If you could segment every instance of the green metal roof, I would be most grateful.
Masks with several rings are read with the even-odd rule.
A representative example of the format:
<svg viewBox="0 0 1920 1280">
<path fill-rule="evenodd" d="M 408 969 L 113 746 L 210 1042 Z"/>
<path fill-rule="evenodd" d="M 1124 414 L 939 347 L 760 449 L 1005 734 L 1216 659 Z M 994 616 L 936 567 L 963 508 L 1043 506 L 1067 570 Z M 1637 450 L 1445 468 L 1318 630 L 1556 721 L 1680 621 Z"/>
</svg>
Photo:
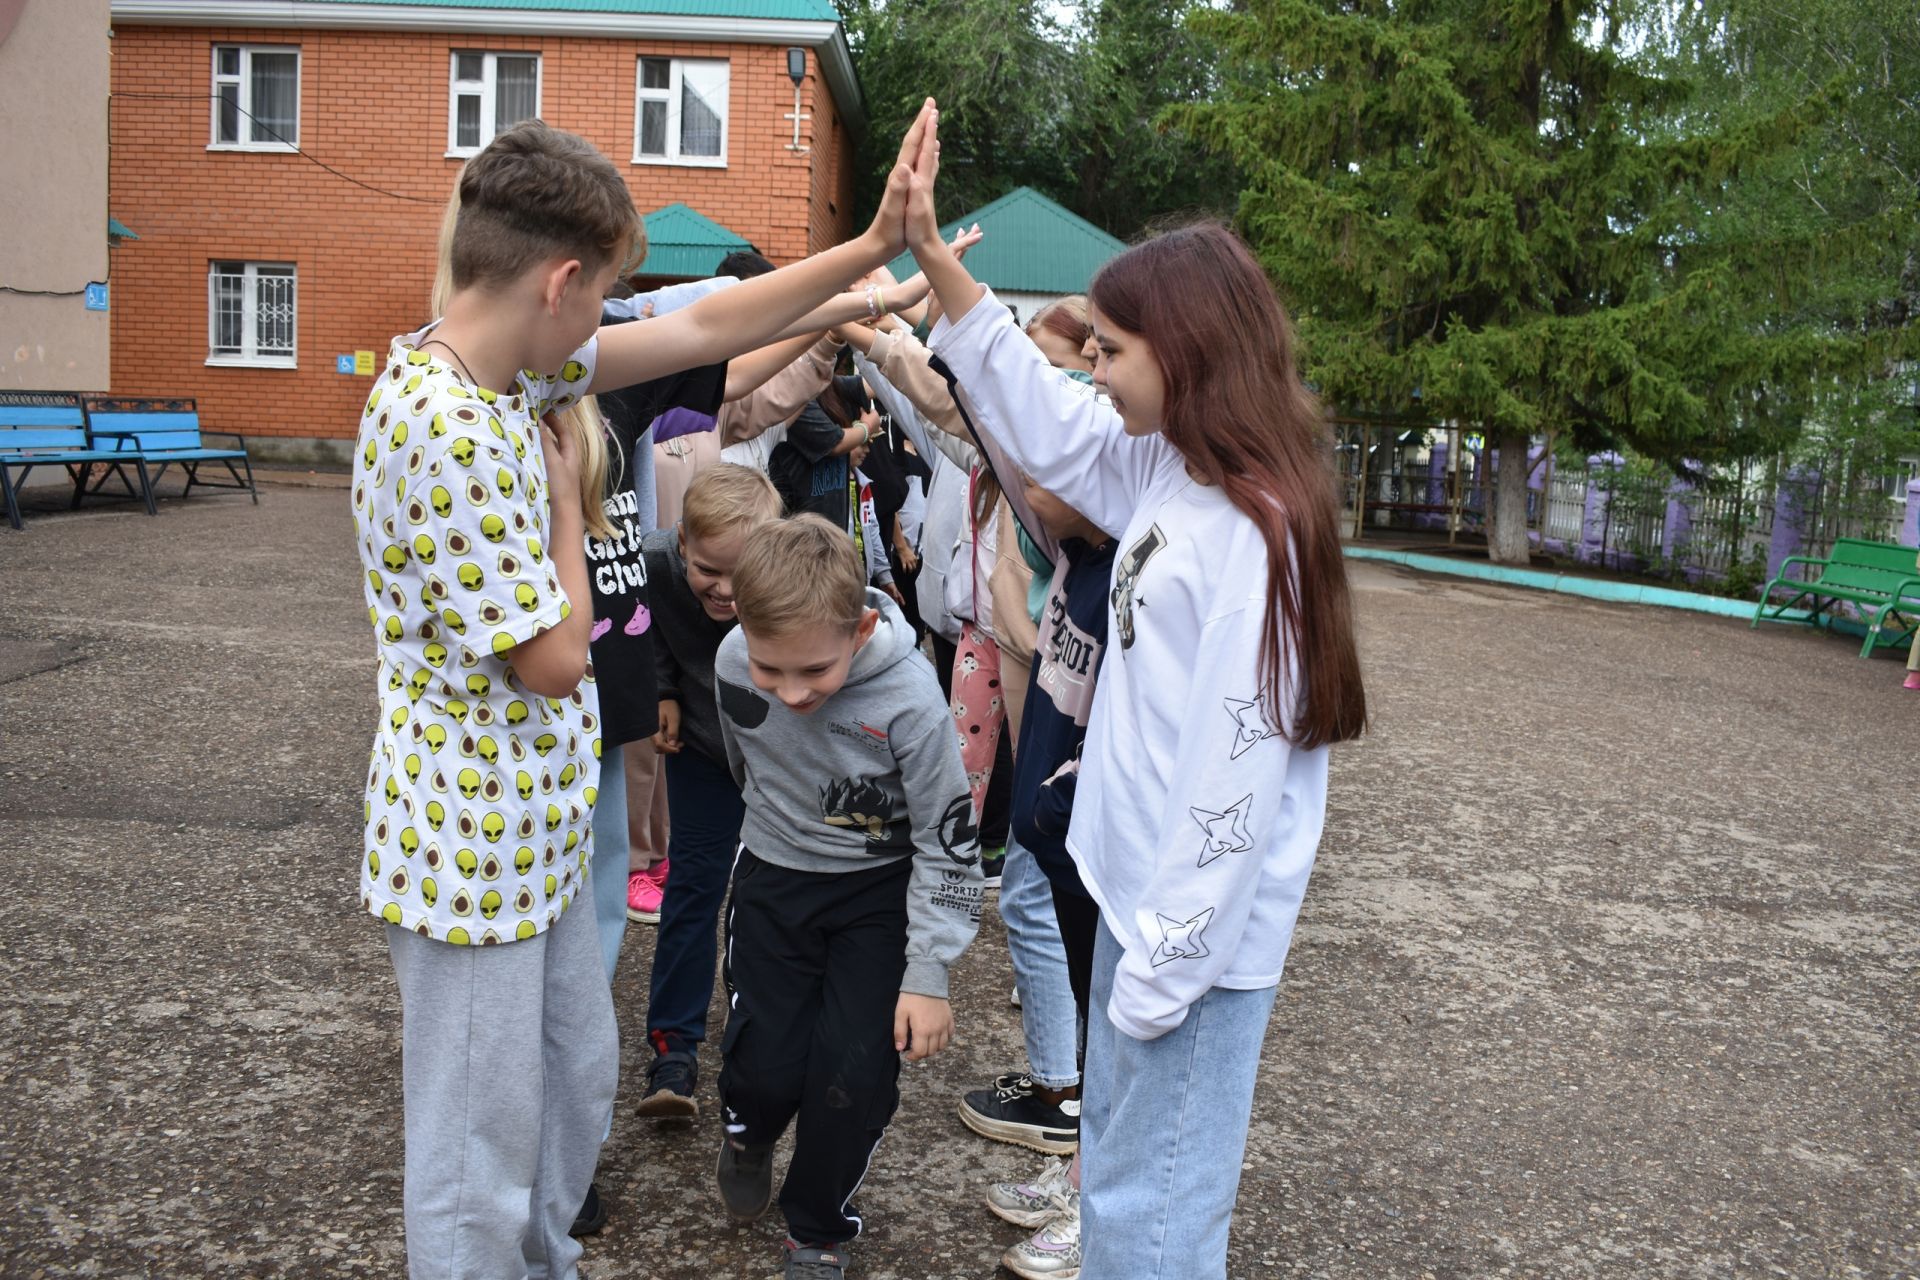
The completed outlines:
<svg viewBox="0 0 1920 1280">
<path fill-rule="evenodd" d="M 108 235 L 111 240 L 137 240 L 141 238 L 118 219 L 110 217 L 108 227 Z"/>
<path fill-rule="evenodd" d="M 1053 294 L 1084 293 L 1100 266 L 1126 248 L 1125 244 L 1027 186 L 1020 188 L 942 227 L 943 237 L 950 241 L 960 227 L 978 223 L 985 234 L 982 242 L 967 253 L 966 264 L 972 276 L 998 290 Z M 910 253 L 902 255 L 889 265 L 896 278 L 904 278 L 919 271 Z"/>
<path fill-rule="evenodd" d="M 322 3 L 341 3 L 397 5 L 420 8 L 553 11 L 589 13 L 725 17 L 838 22 L 839 16 L 830 0 L 318 0 Z"/>
<path fill-rule="evenodd" d="M 706 217 L 684 203 L 675 202 L 646 215 L 644 219 L 649 251 L 635 274 L 703 278 L 712 276 L 722 258 L 730 253 L 751 248 L 750 242 L 732 230 Z"/>
</svg>

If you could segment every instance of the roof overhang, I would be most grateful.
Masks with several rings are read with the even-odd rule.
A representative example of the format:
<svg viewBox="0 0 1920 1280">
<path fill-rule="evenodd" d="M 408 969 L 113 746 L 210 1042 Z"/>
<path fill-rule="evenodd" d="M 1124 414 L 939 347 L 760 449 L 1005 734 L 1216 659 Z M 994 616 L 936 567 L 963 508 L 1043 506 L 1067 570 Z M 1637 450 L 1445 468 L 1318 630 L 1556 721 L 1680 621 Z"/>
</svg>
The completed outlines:
<svg viewBox="0 0 1920 1280">
<path fill-rule="evenodd" d="M 375 3 L 339 3 L 328 0 L 257 0 L 251 3 L 228 0 L 111 0 L 111 20 L 118 24 L 415 31 L 699 41 L 808 47 L 813 50 L 843 118 L 856 135 L 865 128 L 864 106 L 844 32 L 838 22 L 692 15 L 619 13 Z"/>
</svg>

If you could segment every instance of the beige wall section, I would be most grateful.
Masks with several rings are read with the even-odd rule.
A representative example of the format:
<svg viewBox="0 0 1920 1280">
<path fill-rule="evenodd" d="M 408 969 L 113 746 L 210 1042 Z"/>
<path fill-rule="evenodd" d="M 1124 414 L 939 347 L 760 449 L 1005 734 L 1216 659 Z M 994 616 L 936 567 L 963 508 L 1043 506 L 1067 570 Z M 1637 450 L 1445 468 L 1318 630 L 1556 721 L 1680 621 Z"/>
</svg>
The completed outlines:
<svg viewBox="0 0 1920 1280">
<path fill-rule="evenodd" d="M 73 296 L 43 297 L 0 291 L 0 389 L 101 390 L 109 387 L 109 313 L 85 311 L 82 292 L 87 282 L 107 279 L 109 35 L 109 0 L 27 0 L 0 48 L 0 223 L 0 284 L 17 290 L 74 291 Z"/>
</svg>

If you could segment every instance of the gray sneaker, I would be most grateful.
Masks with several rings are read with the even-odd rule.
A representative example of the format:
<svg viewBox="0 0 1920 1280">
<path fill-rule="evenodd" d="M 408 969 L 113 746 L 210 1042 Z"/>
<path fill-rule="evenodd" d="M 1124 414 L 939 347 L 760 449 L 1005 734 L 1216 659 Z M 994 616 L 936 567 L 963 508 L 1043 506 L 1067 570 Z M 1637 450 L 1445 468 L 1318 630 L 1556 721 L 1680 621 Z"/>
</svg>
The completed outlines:
<svg viewBox="0 0 1920 1280">
<path fill-rule="evenodd" d="M 724 1135 L 716 1167 L 716 1182 L 724 1207 L 731 1218 L 740 1223 L 749 1223 L 757 1220 L 767 1212 L 772 1200 L 772 1144 L 753 1146 L 738 1142 L 729 1135 Z"/>
<path fill-rule="evenodd" d="M 1020 1227 L 1031 1229 L 1042 1226 L 1060 1213 L 1057 1199 L 1073 1190 L 1069 1177 L 1069 1161 L 1060 1157 L 1048 1160 L 1040 1176 L 1031 1182 L 993 1183 L 987 1194 L 988 1207 L 998 1217 Z"/>
<path fill-rule="evenodd" d="M 1027 1240 L 1018 1243 L 1003 1254 L 1001 1265 L 1024 1280 L 1077 1280 L 1081 1270 L 1082 1252 L 1080 1238 L 1080 1199 L 1078 1191 L 1070 1191 L 1068 1195 L 1055 1198 L 1059 1208 L 1058 1215 Z"/>
<path fill-rule="evenodd" d="M 804 1246 L 789 1238 L 784 1245 L 786 1254 L 784 1280 L 843 1280 L 848 1260 L 846 1253 L 837 1246 Z"/>
</svg>

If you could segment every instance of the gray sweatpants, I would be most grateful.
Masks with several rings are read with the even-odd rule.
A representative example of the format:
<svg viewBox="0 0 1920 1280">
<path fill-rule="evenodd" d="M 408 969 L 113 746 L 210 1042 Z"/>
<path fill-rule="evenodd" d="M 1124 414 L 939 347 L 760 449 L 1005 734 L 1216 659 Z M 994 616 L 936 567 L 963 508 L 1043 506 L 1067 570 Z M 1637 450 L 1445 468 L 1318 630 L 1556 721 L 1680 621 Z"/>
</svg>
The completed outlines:
<svg viewBox="0 0 1920 1280">
<path fill-rule="evenodd" d="M 435 941 L 389 924 L 388 940 L 403 1004 L 403 1084 L 406 1136 L 404 1211 L 411 1280 L 573 1280 L 581 1248 L 567 1233 L 589 1186 L 613 1100 L 618 1066 L 615 1016 L 599 949 L 593 902 L 583 893 L 554 926 L 530 939 L 491 946 L 461 946 Z"/>
</svg>

